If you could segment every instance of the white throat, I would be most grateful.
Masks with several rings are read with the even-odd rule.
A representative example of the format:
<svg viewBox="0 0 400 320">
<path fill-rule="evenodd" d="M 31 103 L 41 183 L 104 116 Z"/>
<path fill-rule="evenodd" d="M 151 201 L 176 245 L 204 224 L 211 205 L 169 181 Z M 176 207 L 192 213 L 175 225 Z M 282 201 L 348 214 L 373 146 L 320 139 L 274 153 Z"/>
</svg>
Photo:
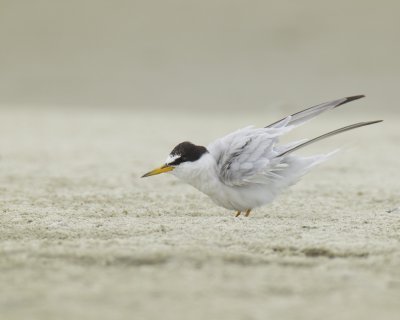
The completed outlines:
<svg viewBox="0 0 400 320">
<path fill-rule="evenodd" d="M 214 192 L 215 188 L 217 188 L 220 183 L 217 171 L 216 164 L 214 157 L 208 153 L 204 153 L 199 160 L 191 162 L 190 161 L 182 163 L 174 169 L 171 173 L 181 180 L 193 186 L 204 193 L 208 194 Z"/>
</svg>

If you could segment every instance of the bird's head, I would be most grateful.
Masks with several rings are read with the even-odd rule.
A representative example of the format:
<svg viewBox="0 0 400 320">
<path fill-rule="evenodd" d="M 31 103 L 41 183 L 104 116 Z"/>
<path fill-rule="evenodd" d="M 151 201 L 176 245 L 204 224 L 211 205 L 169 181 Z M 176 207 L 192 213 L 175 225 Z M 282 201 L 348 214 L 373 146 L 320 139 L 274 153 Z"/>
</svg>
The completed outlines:
<svg viewBox="0 0 400 320">
<path fill-rule="evenodd" d="M 194 167 L 196 163 L 204 154 L 208 153 L 208 151 L 205 147 L 201 146 L 197 146 L 190 142 L 182 142 L 175 147 L 171 152 L 166 160 L 164 165 L 145 174 L 141 177 L 147 177 L 167 172 L 175 171 L 172 173 L 178 176 L 186 171 L 190 171 Z"/>
</svg>

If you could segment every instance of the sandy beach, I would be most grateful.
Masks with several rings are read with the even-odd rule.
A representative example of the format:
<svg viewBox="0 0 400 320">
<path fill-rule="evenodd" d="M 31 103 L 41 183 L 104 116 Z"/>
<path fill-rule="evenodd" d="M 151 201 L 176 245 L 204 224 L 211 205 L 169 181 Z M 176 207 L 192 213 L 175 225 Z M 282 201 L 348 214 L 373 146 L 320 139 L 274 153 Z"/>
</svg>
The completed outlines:
<svg viewBox="0 0 400 320">
<path fill-rule="evenodd" d="M 24 1 L 0 0 L 0 320 L 108 319 L 161 320 L 343 320 L 400 320 L 400 124 L 399 101 L 400 67 L 400 2 L 395 0 L 277 1 L 206 0 L 198 1 L 176 0 L 114 0 Z M 357 122 L 383 119 L 383 123 L 361 128 L 304 148 L 299 154 L 312 155 L 341 148 L 341 152 L 319 166 L 271 204 L 253 211 L 250 217 L 234 218 L 235 213 L 216 206 L 204 195 L 167 174 L 141 180 L 140 176 L 163 163 L 174 146 L 186 140 L 203 146 L 228 133 L 251 124 L 262 127 L 303 108 L 334 99 L 363 94 L 367 97 L 329 112 L 283 137 L 285 142 L 313 137 Z"/>
<path fill-rule="evenodd" d="M 284 114 L 266 109 L 251 113 L 223 114 L 129 111 L 45 109 L 40 110 L 3 108 L 0 115 L 0 185 L 1 189 L 0 216 L 0 314 L 2 319 L 309 319 L 398 319 L 400 312 L 400 212 L 399 148 L 398 116 L 387 113 L 380 115 L 384 123 L 348 133 L 305 149 L 304 154 L 326 152 L 341 146 L 342 152 L 316 169 L 271 205 L 255 210 L 251 217 L 234 218 L 233 212 L 217 207 L 203 194 L 167 175 L 140 180 L 140 175 L 161 163 L 175 144 L 184 140 L 205 144 L 226 133 L 249 124 L 264 125 Z M 290 134 L 289 138 L 312 137 L 331 129 L 360 120 L 375 120 L 375 116 L 367 115 L 360 119 L 360 105 L 331 112 Z"/>
</svg>

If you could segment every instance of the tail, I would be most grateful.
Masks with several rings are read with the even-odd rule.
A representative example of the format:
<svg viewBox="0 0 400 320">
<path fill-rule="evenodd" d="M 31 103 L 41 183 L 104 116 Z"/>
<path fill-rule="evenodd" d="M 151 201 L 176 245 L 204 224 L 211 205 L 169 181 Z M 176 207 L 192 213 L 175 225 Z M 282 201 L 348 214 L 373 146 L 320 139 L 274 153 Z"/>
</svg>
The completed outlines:
<svg viewBox="0 0 400 320">
<path fill-rule="evenodd" d="M 299 112 L 293 114 L 275 122 L 265 127 L 268 128 L 277 128 L 289 125 L 295 126 L 300 125 L 311 119 L 324 112 L 338 107 L 349 102 L 365 97 L 364 95 L 357 95 L 355 96 L 347 97 L 327 102 L 311 107 Z"/>
<path fill-rule="evenodd" d="M 344 132 L 355 129 L 361 127 L 381 122 L 384 120 L 375 120 L 377 121 L 362 122 L 354 124 L 332 131 L 300 144 L 288 150 L 286 150 L 278 155 L 277 157 L 281 157 L 291 153 L 310 144 L 338 134 Z"/>
</svg>

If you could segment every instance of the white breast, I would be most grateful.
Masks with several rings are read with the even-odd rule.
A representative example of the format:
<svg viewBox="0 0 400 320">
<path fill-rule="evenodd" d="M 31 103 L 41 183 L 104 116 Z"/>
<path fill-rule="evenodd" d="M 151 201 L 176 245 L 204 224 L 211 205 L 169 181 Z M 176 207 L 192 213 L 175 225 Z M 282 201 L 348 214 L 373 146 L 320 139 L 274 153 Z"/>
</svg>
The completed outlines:
<svg viewBox="0 0 400 320">
<path fill-rule="evenodd" d="M 257 207 L 272 201 L 275 195 L 268 192 L 267 186 L 263 185 L 255 184 L 249 186 L 239 187 L 234 187 L 228 186 L 222 183 L 218 175 L 216 162 L 212 155 L 208 153 L 202 156 L 199 160 L 192 162 L 185 162 L 176 167 L 171 173 L 183 181 L 191 185 L 208 196 L 218 205 L 227 209 L 243 211 Z"/>
</svg>

